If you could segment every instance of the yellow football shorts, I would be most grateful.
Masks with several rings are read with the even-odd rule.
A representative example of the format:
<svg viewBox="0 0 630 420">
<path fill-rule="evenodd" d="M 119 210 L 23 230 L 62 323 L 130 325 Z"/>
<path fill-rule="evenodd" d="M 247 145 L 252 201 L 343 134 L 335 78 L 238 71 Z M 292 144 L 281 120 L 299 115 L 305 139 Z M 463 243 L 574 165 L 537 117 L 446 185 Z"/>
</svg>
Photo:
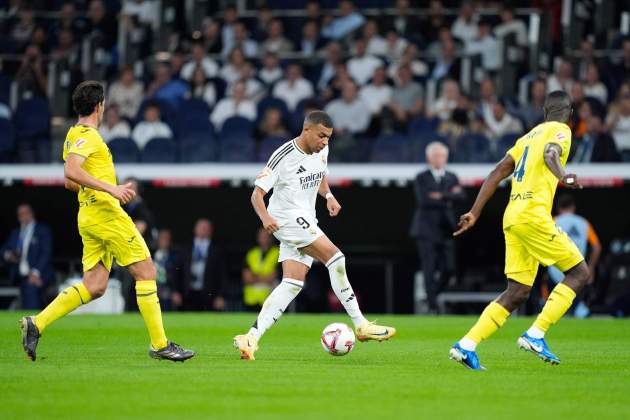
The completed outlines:
<svg viewBox="0 0 630 420">
<path fill-rule="evenodd" d="M 533 286 L 539 265 L 554 266 L 564 273 L 585 259 L 577 247 L 567 234 L 555 225 L 554 221 L 551 219 L 544 222 L 517 224 L 504 229 L 506 247 L 505 266 L 505 273 L 508 278 L 529 286 Z"/>
<path fill-rule="evenodd" d="M 113 257 L 120 266 L 125 266 L 150 258 L 150 252 L 142 236 L 129 216 L 124 214 L 112 220 L 95 225 L 79 227 L 79 231 L 83 242 L 83 253 L 82 262 L 84 272 L 89 271 L 101 261 L 109 272 L 111 270 Z"/>
</svg>

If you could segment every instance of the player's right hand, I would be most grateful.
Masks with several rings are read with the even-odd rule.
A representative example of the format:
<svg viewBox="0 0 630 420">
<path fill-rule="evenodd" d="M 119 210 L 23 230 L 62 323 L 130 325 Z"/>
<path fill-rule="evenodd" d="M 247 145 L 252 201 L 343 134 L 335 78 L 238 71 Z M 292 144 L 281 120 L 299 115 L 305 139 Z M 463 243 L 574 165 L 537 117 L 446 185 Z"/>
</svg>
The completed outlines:
<svg viewBox="0 0 630 420">
<path fill-rule="evenodd" d="M 278 222 L 273 218 L 269 216 L 262 220 L 263 226 L 263 227 L 267 232 L 271 234 L 277 231 L 279 228 Z"/>
<path fill-rule="evenodd" d="M 121 204 L 126 204 L 134 198 L 136 194 L 132 187 L 132 183 L 127 183 L 122 185 L 116 185 L 112 187 L 112 191 L 110 193 L 112 196 L 121 202 Z"/>
<path fill-rule="evenodd" d="M 453 236 L 458 236 L 464 232 L 472 227 L 476 222 L 477 218 L 473 213 L 469 212 L 460 217 L 460 222 L 459 220 L 458 227 L 459 228 L 455 233 L 454 231 Z"/>
<path fill-rule="evenodd" d="M 566 175 L 562 178 L 561 183 L 566 187 L 572 189 L 582 189 L 583 187 L 582 185 L 578 183 L 577 175 L 575 174 L 564 174 Z"/>
</svg>

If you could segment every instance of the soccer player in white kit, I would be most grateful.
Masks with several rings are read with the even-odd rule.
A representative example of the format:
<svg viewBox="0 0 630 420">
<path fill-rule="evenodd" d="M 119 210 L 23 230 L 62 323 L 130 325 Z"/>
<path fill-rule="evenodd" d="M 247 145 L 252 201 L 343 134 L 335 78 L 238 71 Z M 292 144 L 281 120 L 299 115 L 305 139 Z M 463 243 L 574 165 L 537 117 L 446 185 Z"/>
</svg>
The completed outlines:
<svg viewBox="0 0 630 420">
<path fill-rule="evenodd" d="M 383 341 L 395 335 L 395 328 L 377 325 L 364 318 L 346 274 L 345 256 L 330 240 L 318 226 L 315 210 L 315 205 L 318 194 L 325 198 L 330 216 L 336 217 L 342 208 L 331 192 L 327 180 L 328 143 L 333 131 L 332 119 L 324 111 L 313 111 L 306 116 L 301 134 L 296 138 L 285 143 L 274 152 L 262 172 L 257 176 L 251 200 L 255 211 L 261 220 L 263 227 L 280 241 L 279 261 L 282 265 L 283 279 L 265 301 L 256 321 L 247 333 L 234 337 L 234 346 L 239 349 L 242 359 L 253 360 L 260 338 L 282 315 L 288 306 L 302 290 L 306 275 L 314 259 L 324 263 L 328 269 L 332 288 L 351 318 L 356 330 L 357 338 L 361 341 L 372 340 Z M 273 187 L 273 192 L 267 209 L 263 198 Z"/>
</svg>

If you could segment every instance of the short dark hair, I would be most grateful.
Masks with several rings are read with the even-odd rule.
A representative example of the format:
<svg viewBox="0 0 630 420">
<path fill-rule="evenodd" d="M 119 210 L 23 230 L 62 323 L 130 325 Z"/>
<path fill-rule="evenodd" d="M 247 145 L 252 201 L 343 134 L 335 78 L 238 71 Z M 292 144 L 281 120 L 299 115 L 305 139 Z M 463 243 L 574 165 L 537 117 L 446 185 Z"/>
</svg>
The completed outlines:
<svg viewBox="0 0 630 420">
<path fill-rule="evenodd" d="M 572 101 L 569 94 L 559 89 L 548 94 L 545 100 L 543 107 L 546 122 L 547 121 L 554 121 L 567 122 L 571 114 L 572 106 Z"/>
<path fill-rule="evenodd" d="M 563 194 L 558 197 L 557 209 L 558 208 L 559 210 L 563 210 L 575 207 L 575 202 L 573 196 L 569 194 Z"/>
<path fill-rule="evenodd" d="M 312 111 L 305 116 L 304 125 L 318 125 L 320 124 L 327 128 L 333 128 L 333 124 L 332 120 L 326 112 L 319 110 L 315 111 Z"/>
<path fill-rule="evenodd" d="M 81 117 L 91 115 L 95 110 L 96 106 L 104 101 L 104 88 L 102 84 L 96 81 L 90 80 L 81 83 L 76 87 L 72 95 L 73 110 Z"/>
</svg>

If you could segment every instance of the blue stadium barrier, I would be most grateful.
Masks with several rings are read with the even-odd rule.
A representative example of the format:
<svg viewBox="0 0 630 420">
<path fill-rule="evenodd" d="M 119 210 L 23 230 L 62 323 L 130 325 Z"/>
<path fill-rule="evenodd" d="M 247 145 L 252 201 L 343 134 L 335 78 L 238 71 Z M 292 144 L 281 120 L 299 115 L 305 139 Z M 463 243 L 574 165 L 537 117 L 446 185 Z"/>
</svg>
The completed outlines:
<svg viewBox="0 0 630 420">
<path fill-rule="evenodd" d="M 217 150 L 217 142 L 213 137 L 209 137 L 199 133 L 193 133 L 179 139 L 179 154 L 181 162 L 187 162 L 191 163 L 196 162 L 210 162 L 216 160 Z"/>
<path fill-rule="evenodd" d="M 231 136 L 221 137 L 220 143 L 220 161 L 225 162 L 251 162 L 255 161 L 255 143 L 254 139 L 247 135 L 243 135 L 241 136 Z"/>
<path fill-rule="evenodd" d="M 152 139 L 146 144 L 141 152 L 141 161 L 147 163 L 172 163 L 177 162 L 177 146 L 173 139 L 162 137 L 158 137 Z"/>
<path fill-rule="evenodd" d="M 236 117 L 231 117 L 225 120 L 221 129 L 219 136 L 221 139 L 229 137 L 242 136 L 251 136 L 254 127 L 253 122 L 243 117 L 235 116 Z"/>
</svg>

